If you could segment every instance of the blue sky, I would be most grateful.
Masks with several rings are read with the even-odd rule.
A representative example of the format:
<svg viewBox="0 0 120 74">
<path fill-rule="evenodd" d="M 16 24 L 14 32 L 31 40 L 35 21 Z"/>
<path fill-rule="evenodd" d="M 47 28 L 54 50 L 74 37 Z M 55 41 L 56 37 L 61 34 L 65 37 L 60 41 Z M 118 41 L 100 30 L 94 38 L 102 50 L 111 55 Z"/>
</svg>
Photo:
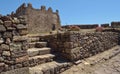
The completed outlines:
<svg viewBox="0 0 120 74">
<path fill-rule="evenodd" d="M 6 15 L 7 14 L 11 13 L 11 12 L 16 10 L 22 3 L 30 3 L 28 2 L 32 3 L 34 8 L 40 8 L 41 5 L 45 5 L 48 9 L 48 7 L 52 7 L 54 11 L 57 9 L 59 10 L 59 12 L 61 20 L 61 24 L 90 24 L 94 24 L 98 23 L 99 24 L 106 23 L 110 23 L 112 21 L 120 21 L 120 0 L 1 0 L 0 3 L 0 14 Z"/>
</svg>

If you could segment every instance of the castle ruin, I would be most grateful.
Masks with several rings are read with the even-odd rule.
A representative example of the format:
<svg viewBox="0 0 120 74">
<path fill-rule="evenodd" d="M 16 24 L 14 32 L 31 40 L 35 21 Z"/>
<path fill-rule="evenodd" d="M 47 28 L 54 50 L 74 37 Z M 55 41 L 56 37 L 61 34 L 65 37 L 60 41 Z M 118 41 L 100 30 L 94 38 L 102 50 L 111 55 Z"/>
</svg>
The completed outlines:
<svg viewBox="0 0 120 74">
<path fill-rule="evenodd" d="M 56 12 L 53 12 L 52 8 L 50 6 L 47 11 L 45 6 L 41 6 L 41 9 L 34 9 L 30 3 L 26 5 L 24 2 L 16 11 L 17 12 L 13 15 L 17 17 L 21 16 L 25 17 L 26 21 L 28 25 L 27 24 L 28 30 L 28 32 L 31 33 L 39 33 L 44 32 L 42 33 L 47 32 L 49 32 L 53 30 L 56 30 L 60 28 L 60 21 L 59 12 L 57 9 Z"/>
<path fill-rule="evenodd" d="M 97 63 L 101 62 L 101 60 L 106 61 L 119 54 L 120 52 L 120 47 L 115 47 L 120 45 L 120 31 L 119 26 L 120 28 L 120 22 L 112 22 L 110 27 L 110 24 L 101 24 L 102 28 L 97 26 L 99 25 L 98 24 L 88 25 L 73 25 L 63 26 L 60 31 L 60 28 L 60 19 L 58 13 L 58 11 L 54 12 L 49 7 L 47 11 L 43 5 L 40 9 L 34 9 L 31 4 L 26 5 L 22 4 L 16 11 L 16 13 L 12 13 L 11 15 L 7 16 L 0 16 L 0 74 L 61 74 L 61 73 L 77 64 L 82 63 L 83 65 L 90 66 L 90 67 L 96 64 Z M 106 59 L 105 57 L 101 57 L 97 60 L 91 59 L 92 63 L 88 61 L 87 65 L 86 64 L 86 58 L 88 58 L 109 50 L 114 47 L 116 48 L 112 50 L 112 55 L 107 54 Z M 59 29 L 59 31 L 56 32 L 58 33 L 52 33 L 50 31 L 56 30 Z M 49 34 L 42 35 L 41 32 L 50 32 Z M 87 30 L 85 29 L 94 30 L 89 32 L 88 31 L 82 32 L 82 30 Z M 39 33 L 39 35 L 33 35 L 30 33 Z"/>
</svg>

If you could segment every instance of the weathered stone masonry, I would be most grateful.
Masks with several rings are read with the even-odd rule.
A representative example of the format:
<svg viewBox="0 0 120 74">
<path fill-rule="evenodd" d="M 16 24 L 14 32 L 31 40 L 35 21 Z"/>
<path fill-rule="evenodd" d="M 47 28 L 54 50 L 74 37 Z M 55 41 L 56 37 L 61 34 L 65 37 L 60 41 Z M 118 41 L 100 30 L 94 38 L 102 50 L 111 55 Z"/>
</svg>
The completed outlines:
<svg viewBox="0 0 120 74">
<path fill-rule="evenodd" d="M 23 4 L 17 9 L 15 14 L 13 15 L 18 17 L 19 16 L 24 16 L 26 20 L 26 21 L 28 24 L 27 25 L 29 33 L 33 33 L 34 35 L 34 33 L 49 32 L 53 30 L 56 30 L 60 28 L 60 19 L 58 10 L 55 11 L 57 12 L 53 12 L 52 8 L 50 7 L 47 11 L 45 6 L 41 6 L 41 9 L 35 9 L 31 6 L 33 5 L 29 3 L 26 7 L 26 4 Z"/>
<path fill-rule="evenodd" d="M 117 45 L 118 45 L 119 33 L 113 32 L 100 32 L 88 33 L 72 32 L 68 32 L 60 34 L 47 37 L 46 37 L 49 43 L 49 46 L 54 49 L 55 52 L 60 52 L 62 56 L 72 61 L 74 61 L 88 57 L 92 56 L 93 55 L 97 54 L 113 47 Z"/>
<path fill-rule="evenodd" d="M 0 16 L 0 74 L 34 74 L 38 73 L 45 74 L 58 74 L 64 71 L 74 64 L 70 62 L 72 61 L 72 62 L 89 57 L 109 49 L 119 44 L 120 44 L 120 29 L 116 30 L 115 28 L 119 28 L 120 22 L 112 22 L 111 25 L 112 29 L 108 29 L 104 30 L 104 32 L 93 32 L 82 33 L 79 31 L 68 31 L 61 33 L 53 34 L 42 36 L 33 36 L 29 37 L 28 33 L 33 33 L 50 32 L 50 31 L 58 29 L 60 26 L 60 21 L 58 13 L 58 11 L 54 12 L 53 12 L 51 8 L 48 8 L 48 10 L 45 9 L 45 6 L 42 6 L 41 9 L 34 9 L 31 4 L 27 4 L 29 5 L 27 6 L 24 4 L 17 9 L 16 13 L 9 16 Z M 98 24 L 94 24 L 92 25 L 84 25 L 78 26 L 82 29 L 91 29 L 98 27 Z M 58 58 L 61 60 L 59 56 L 61 56 L 71 61 L 61 62 L 57 62 L 56 58 Z M 101 26 L 106 27 L 110 27 L 109 24 L 104 24 Z M 49 48 L 45 49 L 43 49 L 47 47 Z M 48 54 L 51 56 L 46 56 Z M 16 17 L 18 18 L 14 17 L 13 16 L 18 16 Z M 51 66 L 49 63 L 51 63 L 52 62 Z"/>
<path fill-rule="evenodd" d="M 3 17 L 0 17 L 0 74 L 1 72 L 5 72 L 7 71 L 16 69 L 26 67 L 28 66 L 28 55 L 26 49 L 27 51 L 27 39 L 24 35 L 28 34 L 27 33 L 27 29 L 26 24 L 23 18 L 18 18 L 20 19 L 13 17 L 5 16 L 1 16 Z"/>
</svg>

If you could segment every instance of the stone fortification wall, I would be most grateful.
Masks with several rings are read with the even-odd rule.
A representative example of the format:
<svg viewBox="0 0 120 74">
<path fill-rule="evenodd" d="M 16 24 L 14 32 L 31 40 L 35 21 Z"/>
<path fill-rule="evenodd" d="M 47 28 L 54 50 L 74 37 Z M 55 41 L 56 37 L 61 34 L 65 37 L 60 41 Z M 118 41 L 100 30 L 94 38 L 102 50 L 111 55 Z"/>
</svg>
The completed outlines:
<svg viewBox="0 0 120 74">
<path fill-rule="evenodd" d="M 111 22 L 111 27 L 114 28 L 120 28 L 120 22 Z"/>
<path fill-rule="evenodd" d="M 53 35 L 45 37 L 43 37 L 47 39 L 45 40 L 48 40 L 49 44 L 50 47 L 54 49 L 55 52 L 59 52 L 63 55 L 62 56 L 72 61 L 77 61 L 75 60 L 81 59 L 92 56 L 93 55 L 97 54 L 111 48 L 112 47 L 117 45 L 118 43 L 119 38 L 118 40 L 119 33 L 113 32 L 100 32 L 88 33 L 72 32 L 65 32 L 67 33 L 56 34 L 58 35 Z"/>
<path fill-rule="evenodd" d="M 83 25 L 79 24 L 81 25 L 77 25 L 73 24 L 75 25 L 66 25 L 61 27 L 64 28 L 69 29 L 69 27 L 73 26 L 77 26 L 82 29 L 94 29 L 100 25 L 98 24 L 85 24 Z M 120 28 L 120 22 L 111 22 L 111 24 L 107 23 L 103 24 L 101 24 L 101 27 L 108 28 Z"/>
<path fill-rule="evenodd" d="M 101 27 L 107 28 L 111 26 L 110 25 L 106 23 L 107 24 L 101 24 Z"/>
<path fill-rule="evenodd" d="M 27 39 L 24 35 L 28 34 L 27 33 L 27 29 L 26 24 L 23 18 L 19 18 L 19 19 L 14 17 L 6 16 L 1 16 L 0 18 L 0 74 L 1 74 L 1 72 L 5 72 L 7 71 L 16 69 L 26 67 L 28 66 L 27 61 L 28 63 L 27 59 L 28 61 L 27 48 Z"/>
<path fill-rule="evenodd" d="M 82 24 L 78 25 L 70 25 L 62 26 L 62 28 L 69 28 L 71 26 L 77 26 L 82 29 L 91 29 L 95 28 L 99 26 L 98 24 L 87 24 L 81 25 Z"/>
<path fill-rule="evenodd" d="M 17 9 L 15 14 L 14 15 L 18 17 L 19 16 L 24 16 L 26 20 L 26 21 L 28 24 L 27 25 L 29 34 L 30 33 L 37 33 L 46 32 L 50 32 L 50 31 L 59 29 L 61 27 L 60 24 L 60 19 L 58 10 L 55 11 L 57 12 L 53 12 L 52 8 L 50 7 L 47 11 L 45 6 L 41 6 L 41 8 L 39 9 L 35 9 L 31 6 L 33 5 L 29 3 L 28 5 L 24 4 L 23 4 Z"/>
</svg>

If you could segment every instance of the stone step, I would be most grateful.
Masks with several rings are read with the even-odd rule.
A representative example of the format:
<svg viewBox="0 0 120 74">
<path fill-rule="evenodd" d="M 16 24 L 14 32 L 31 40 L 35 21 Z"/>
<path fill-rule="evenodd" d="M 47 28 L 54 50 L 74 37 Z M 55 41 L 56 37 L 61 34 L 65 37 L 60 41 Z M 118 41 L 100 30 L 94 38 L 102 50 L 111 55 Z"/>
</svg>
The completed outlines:
<svg viewBox="0 0 120 74">
<path fill-rule="evenodd" d="M 38 55 L 40 55 L 49 54 L 51 50 L 51 48 L 43 47 L 45 48 L 31 48 L 27 50 L 29 56 L 32 57 Z"/>
<path fill-rule="evenodd" d="M 28 40 L 30 42 L 39 42 L 40 38 L 39 40 L 39 37 L 29 37 Z"/>
<path fill-rule="evenodd" d="M 30 42 L 28 46 L 28 48 L 35 48 L 36 42 Z"/>
<path fill-rule="evenodd" d="M 47 42 L 32 42 L 30 43 L 29 44 L 29 48 L 36 48 L 34 47 L 39 48 L 47 47 Z"/>
<path fill-rule="evenodd" d="M 59 62 L 54 61 L 46 63 L 33 67 L 30 67 L 29 69 L 29 73 L 32 74 L 59 74 L 64 71 L 71 67 L 72 66 L 71 63 L 67 62 Z"/>
<path fill-rule="evenodd" d="M 47 42 L 36 42 L 36 43 L 35 47 L 38 48 L 48 47 L 47 46 Z"/>
<path fill-rule="evenodd" d="M 32 57 L 29 57 L 29 66 L 32 67 L 36 65 L 38 65 L 44 63 L 53 61 L 53 58 L 56 56 L 52 54 L 46 54 L 44 55 L 40 55 Z"/>
</svg>

